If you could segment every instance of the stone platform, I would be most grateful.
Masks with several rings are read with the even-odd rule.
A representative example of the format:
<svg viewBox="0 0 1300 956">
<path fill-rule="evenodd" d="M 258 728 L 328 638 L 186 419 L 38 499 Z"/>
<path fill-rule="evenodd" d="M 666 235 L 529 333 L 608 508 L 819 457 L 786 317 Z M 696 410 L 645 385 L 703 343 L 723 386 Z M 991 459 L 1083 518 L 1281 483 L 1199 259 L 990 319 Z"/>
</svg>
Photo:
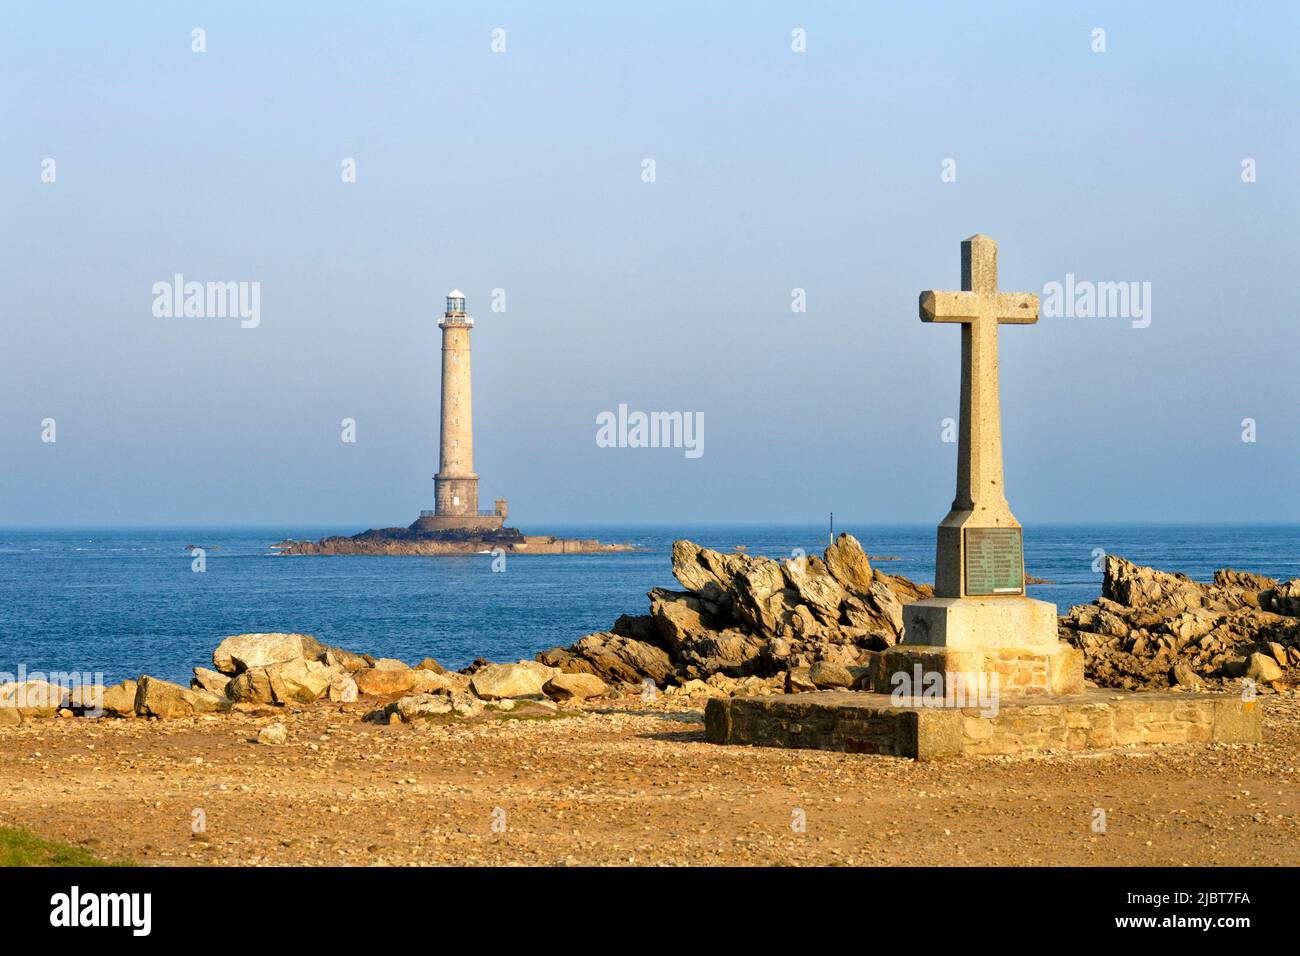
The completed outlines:
<svg viewBox="0 0 1300 956">
<path fill-rule="evenodd" d="M 986 714 L 978 707 L 895 706 L 888 694 L 848 691 L 830 691 L 774 696 L 709 700 L 705 715 L 707 740 L 718 743 L 815 749 L 927 759 L 941 757 L 1030 753 L 1052 750 L 1076 751 L 1153 744 L 1257 743 L 1261 741 L 1260 700 L 1245 701 L 1238 695 L 1122 691 L 1091 689 L 1077 695 L 1004 698 Z"/>
</svg>

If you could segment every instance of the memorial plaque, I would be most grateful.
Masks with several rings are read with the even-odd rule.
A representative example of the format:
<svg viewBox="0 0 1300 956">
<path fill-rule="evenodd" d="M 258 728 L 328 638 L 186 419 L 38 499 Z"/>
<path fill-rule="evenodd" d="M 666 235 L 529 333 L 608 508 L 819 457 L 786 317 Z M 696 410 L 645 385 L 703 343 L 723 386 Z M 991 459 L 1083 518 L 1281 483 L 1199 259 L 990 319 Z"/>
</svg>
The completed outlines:
<svg viewBox="0 0 1300 956">
<path fill-rule="evenodd" d="M 1022 543 L 1022 530 L 1017 528 L 967 528 L 965 532 L 965 592 L 971 596 L 1002 594 L 1024 594 L 1024 585 Z"/>
</svg>

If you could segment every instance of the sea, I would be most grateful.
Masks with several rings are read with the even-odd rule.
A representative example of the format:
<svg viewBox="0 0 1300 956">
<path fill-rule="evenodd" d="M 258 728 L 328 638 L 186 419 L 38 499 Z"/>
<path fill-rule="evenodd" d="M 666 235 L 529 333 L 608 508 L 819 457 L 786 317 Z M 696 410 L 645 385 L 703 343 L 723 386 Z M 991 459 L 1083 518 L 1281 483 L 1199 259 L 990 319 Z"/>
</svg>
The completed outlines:
<svg viewBox="0 0 1300 956">
<path fill-rule="evenodd" d="M 425 557 L 355 556 L 279 556 L 275 542 L 357 532 L 354 527 L 0 529 L 0 671 L 97 673 L 110 682 L 145 674 L 184 682 L 195 665 L 211 665 L 211 650 L 227 635 L 257 631 L 306 632 L 329 644 L 414 663 L 428 656 L 455 670 L 479 657 L 510 662 L 609 628 L 620 614 L 646 614 L 648 589 L 677 586 L 671 572 L 671 542 L 682 537 L 719 550 L 777 557 L 820 555 L 829 538 L 825 525 L 569 526 L 548 527 L 547 533 L 633 544 L 635 552 L 586 555 L 472 555 Z M 1300 526 L 1028 526 L 1024 528 L 1026 571 L 1051 583 L 1030 586 L 1029 595 L 1057 604 L 1061 612 L 1100 596 L 1102 556 L 1109 553 L 1205 581 L 1225 565 L 1285 579 L 1300 577 Z M 933 582 L 935 527 L 848 525 L 835 528 L 856 535 L 879 568 L 920 581 Z M 203 570 L 197 570 L 192 547 L 204 549 Z"/>
</svg>

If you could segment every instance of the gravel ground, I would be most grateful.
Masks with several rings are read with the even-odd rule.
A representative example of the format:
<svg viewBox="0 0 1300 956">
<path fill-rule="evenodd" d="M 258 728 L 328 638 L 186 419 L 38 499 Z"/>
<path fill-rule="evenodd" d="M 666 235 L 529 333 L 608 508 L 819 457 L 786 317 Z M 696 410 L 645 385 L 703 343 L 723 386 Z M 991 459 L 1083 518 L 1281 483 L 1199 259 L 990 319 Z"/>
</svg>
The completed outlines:
<svg viewBox="0 0 1300 956">
<path fill-rule="evenodd" d="M 587 865 L 737 865 L 1300 864 L 1300 695 L 1263 697 L 1265 744 L 1162 748 L 921 763 L 896 758 L 712 745 L 703 740 L 702 701 L 626 701 L 565 709 L 555 718 L 423 722 L 392 726 L 361 721 L 362 708 L 322 705 L 269 715 L 233 715 L 168 721 L 51 719 L 0 730 L 0 822 L 88 848 L 100 856 L 152 865 Z M 283 746 L 256 743 L 258 730 L 281 721 L 289 731 Z M 1094 832 L 1097 808 L 1105 811 L 1105 832 Z"/>
</svg>

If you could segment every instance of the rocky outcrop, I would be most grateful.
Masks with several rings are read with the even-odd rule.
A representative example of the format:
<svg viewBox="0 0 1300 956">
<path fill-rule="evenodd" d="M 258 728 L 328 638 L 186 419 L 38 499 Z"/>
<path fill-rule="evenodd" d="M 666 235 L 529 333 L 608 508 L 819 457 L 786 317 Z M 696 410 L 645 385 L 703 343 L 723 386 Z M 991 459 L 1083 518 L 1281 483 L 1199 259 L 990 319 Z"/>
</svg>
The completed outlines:
<svg viewBox="0 0 1300 956">
<path fill-rule="evenodd" d="M 809 556 L 783 561 L 740 553 L 723 554 L 682 539 L 673 543 L 672 571 L 685 590 L 652 589 L 648 615 L 620 617 L 611 631 L 588 635 L 569 648 L 555 648 L 538 655 L 537 659 L 566 673 L 590 673 L 609 683 L 640 683 L 649 680 L 660 686 L 721 675 L 732 676 L 773 676 L 791 668 L 823 660 L 846 667 L 863 663 L 873 651 L 892 646 L 901 638 L 903 605 L 932 595 L 931 587 L 875 571 L 857 539 L 843 533 L 819 558 Z"/>
<path fill-rule="evenodd" d="M 603 543 L 592 539 L 563 539 L 547 535 L 525 535 L 513 528 L 504 528 L 497 531 L 428 531 L 395 527 L 369 530 L 352 536 L 330 536 L 314 542 L 285 540 L 274 546 L 282 556 L 307 556 L 370 555 L 391 556 L 469 554 L 498 550 L 511 553 L 546 554 L 576 554 L 633 551 L 632 545 Z"/>
<path fill-rule="evenodd" d="M 1060 621 L 1060 638 L 1084 651 L 1086 676 L 1101 686 L 1127 688 L 1176 686 L 1193 689 L 1248 677 L 1263 687 L 1285 687 L 1300 675 L 1300 578 L 1284 583 L 1255 574 L 1225 569 L 1218 571 L 1210 583 L 1198 583 L 1187 576 L 1144 567 L 1113 555 L 1106 557 L 1101 597 L 1092 604 L 1073 607 Z"/>
</svg>

